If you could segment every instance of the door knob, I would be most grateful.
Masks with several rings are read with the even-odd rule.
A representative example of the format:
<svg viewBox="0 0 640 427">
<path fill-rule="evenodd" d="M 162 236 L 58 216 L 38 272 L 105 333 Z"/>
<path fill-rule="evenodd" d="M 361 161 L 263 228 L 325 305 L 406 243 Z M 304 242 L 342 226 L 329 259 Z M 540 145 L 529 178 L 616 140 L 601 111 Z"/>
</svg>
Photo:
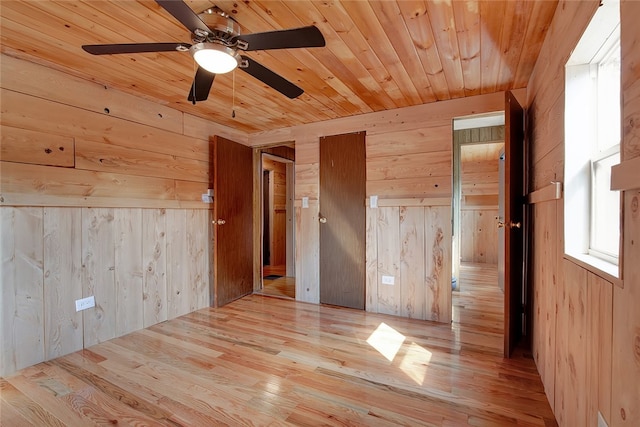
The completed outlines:
<svg viewBox="0 0 640 427">
<path fill-rule="evenodd" d="M 319 222 L 324 224 L 325 223 L 327 222 L 327 218 L 325 217 L 320 215 L 319 218 Z"/>
<path fill-rule="evenodd" d="M 223 225 L 227 222 L 223 219 L 217 219 L 219 220 L 214 220 L 211 222 L 215 225 Z"/>
</svg>

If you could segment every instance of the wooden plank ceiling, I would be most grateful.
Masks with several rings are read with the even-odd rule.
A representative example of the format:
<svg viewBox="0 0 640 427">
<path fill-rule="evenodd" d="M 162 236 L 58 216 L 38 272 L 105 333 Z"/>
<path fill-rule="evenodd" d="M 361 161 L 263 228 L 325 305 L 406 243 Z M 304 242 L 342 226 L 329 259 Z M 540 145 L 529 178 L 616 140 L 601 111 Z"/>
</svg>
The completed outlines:
<svg viewBox="0 0 640 427">
<path fill-rule="evenodd" d="M 242 34 L 313 25 L 318 25 L 328 44 L 323 48 L 249 52 L 248 56 L 299 85 L 306 91 L 300 98 L 290 100 L 247 74 L 239 71 L 216 77 L 209 100 L 192 105 L 187 99 L 195 68 L 190 54 L 180 52 L 93 56 L 80 49 L 83 44 L 149 42 L 191 42 L 189 31 L 153 1 L 100 1 L 22 1 L 2 0 L 0 7 L 2 52 L 44 64 L 166 105 L 250 133 L 384 110 L 525 87 L 558 1 L 462 1 L 388 0 L 382 1 L 294 0 L 268 1 L 188 0 L 187 4 L 197 13 L 215 5 L 232 15 L 241 25 Z"/>
</svg>

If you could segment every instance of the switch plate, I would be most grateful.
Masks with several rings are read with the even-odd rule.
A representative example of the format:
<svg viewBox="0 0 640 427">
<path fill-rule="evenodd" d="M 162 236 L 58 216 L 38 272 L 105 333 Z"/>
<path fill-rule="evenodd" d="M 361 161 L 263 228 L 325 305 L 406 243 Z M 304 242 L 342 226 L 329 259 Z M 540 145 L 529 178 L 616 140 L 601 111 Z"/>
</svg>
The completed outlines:
<svg viewBox="0 0 640 427">
<path fill-rule="evenodd" d="M 307 197 L 302 197 L 302 208 L 309 208 L 309 198 Z"/>
<path fill-rule="evenodd" d="M 85 298 L 76 300 L 75 302 L 76 306 L 76 312 L 84 310 L 90 308 L 95 307 L 95 300 L 94 296 L 90 296 Z"/>
<path fill-rule="evenodd" d="M 382 284 L 390 285 L 394 285 L 395 280 L 394 276 L 390 276 L 384 275 L 382 277 Z"/>
<path fill-rule="evenodd" d="M 211 203 L 213 203 L 213 198 L 211 195 L 207 194 L 201 194 L 202 202 L 210 204 Z"/>
<path fill-rule="evenodd" d="M 378 206 L 378 197 L 377 195 L 373 195 L 371 196 L 370 197 L 370 208 L 377 208 Z"/>
</svg>

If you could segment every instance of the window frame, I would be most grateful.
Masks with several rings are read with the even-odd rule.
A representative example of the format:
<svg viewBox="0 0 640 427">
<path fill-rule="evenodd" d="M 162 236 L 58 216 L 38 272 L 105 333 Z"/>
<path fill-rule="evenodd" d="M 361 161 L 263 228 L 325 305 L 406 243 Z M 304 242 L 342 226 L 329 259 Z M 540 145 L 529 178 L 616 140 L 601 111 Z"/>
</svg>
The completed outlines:
<svg viewBox="0 0 640 427">
<path fill-rule="evenodd" d="M 618 240 L 618 254 L 612 254 L 593 243 L 597 218 L 595 210 L 595 168 L 598 162 L 620 152 L 620 138 L 622 134 L 622 122 L 620 116 L 622 109 L 622 93 L 619 83 L 608 86 L 618 88 L 618 98 L 613 101 L 619 103 L 619 113 L 607 118 L 597 114 L 603 109 L 598 99 L 602 92 L 602 81 L 598 82 L 600 67 L 612 58 L 620 61 L 620 24 L 619 3 L 612 0 L 599 8 L 565 65 L 565 116 L 564 213 L 564 258 L 571 260 L 600 276 L 612 281 L 620 281 L 622 276 L 621 253 L 622 232 L 620 214 L 622 206 L 621 198 L 618 192 L 618 218 L 620 222 Z M 611 135 L 612 140 L 604 150 L 600 150 L 602 122 L 606 118 L 607 129 L 611 128 L 612 118 L 618 125 L 619 133 Z"/>
</svg>

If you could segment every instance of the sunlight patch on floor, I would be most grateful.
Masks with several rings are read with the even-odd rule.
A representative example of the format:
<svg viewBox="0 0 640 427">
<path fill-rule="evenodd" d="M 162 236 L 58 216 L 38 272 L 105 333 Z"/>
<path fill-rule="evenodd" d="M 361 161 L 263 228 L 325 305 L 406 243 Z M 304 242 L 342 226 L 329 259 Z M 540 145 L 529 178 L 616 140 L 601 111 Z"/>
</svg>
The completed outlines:
<svg viewBox="0 0 640 427">
<path fill-rule="evenodd" d="M 382 322 L 370 336 L 367 340 L 367 343 L 381 353 L 385 358 L 391 362 L 395 357 L 404 342 L 406 338 L 405 336 L 383 322 Z"/>
<path fill-rule="evenodd" d="M 433 353 L 412 341 L 408 346 L 408 348 L 400 364 L 399 368 L 408 376 L 419 385 L 423 385 L 427 372 L 430 361 Z"/>
</svg>

